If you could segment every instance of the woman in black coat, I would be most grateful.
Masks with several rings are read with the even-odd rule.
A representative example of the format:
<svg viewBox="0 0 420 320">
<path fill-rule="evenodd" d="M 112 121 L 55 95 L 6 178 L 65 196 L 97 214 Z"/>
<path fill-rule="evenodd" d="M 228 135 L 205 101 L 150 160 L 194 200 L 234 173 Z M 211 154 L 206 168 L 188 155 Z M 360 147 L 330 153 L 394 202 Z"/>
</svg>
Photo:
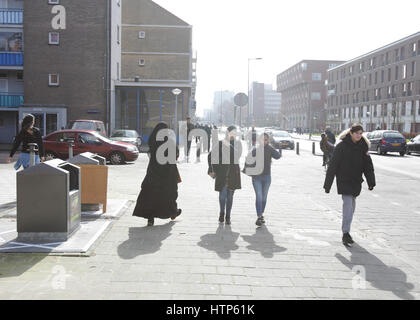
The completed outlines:
<svg viewBox="0 0 420 320">
<path fill-rule="evenodd" d="M 241 141 L 235 140 L 236 132 L 236 126 L 230 126 L 227 130 L 225 139 L 219 142 L 208 155 L 208 174 L 213 178 L 215 178 L 215 190 L 219 192 L 219 201 L 220 207 L 219 222 L 223 223 L 226 218 L 226 224 L 231 224 L 230 216 L 233 200 L 234 191 L 241 188 L 241 182 L 239 162 L 242 152 Z M 212 156 L 216 151 L 218 147 L 218 159 L 212 159 Z"/>
<path fill-rule="evenodd" d="M 372 161 L 368 151 L 370 143 L 368 139 L 363 136 L 363 127 L 359 124 L 354 124 L 351 129 L 344 131 L 338 139 L 342 140 L 335 148 L 333 155 L 328 168 L 324 184 L 325 193 L 329 193 L 335 176 L 336 178 L 337 188 L 338 194 L 342 194 L 343 204 L 343 215 L 342 228 L 343 236 L 342 241 L 347 247 L 354 243 L 349 233 L 356 205 L 356 198 L 360 193 L 363 180 L 362 175 L 364 174 L 367 180 L 369 190 L 373 190 L 376 185 L 375 178 L 374 169 Z"/>
<path fill-rule="evenodd" d="M 168 142 L 168 137 L 165 137 L 164 141 L 157 141 L 156 137 L 159 131 L 163 129 L 168 129 L 168 125 L 162 122 L 157 124 L 150 136 L 148 141 L 150 158 L 146 176 L 142 182 L 141 191 L 138 197 L 135 209 L 132 216 L 142 217 L 148 219 L 148 226 L 154 225 L 154 218 L 166 219 L 171 218 L 172 220 L 181 214 L 181 209 L 178 209 L 176 200 L 178 196 L 178 184 L 180 180 L 179 172 L 175 163 L 160 164 L 156 158 L 158 149 L 161 145 Z M 177 147 L 173 146 L 176 150 L 176 158 L 179 154 Z M 175 141 L 169 139 L 169 142 L 175 144 Z M 165 156 L 168 156 L 168 151 L 165 151 Z"/>
</svg>

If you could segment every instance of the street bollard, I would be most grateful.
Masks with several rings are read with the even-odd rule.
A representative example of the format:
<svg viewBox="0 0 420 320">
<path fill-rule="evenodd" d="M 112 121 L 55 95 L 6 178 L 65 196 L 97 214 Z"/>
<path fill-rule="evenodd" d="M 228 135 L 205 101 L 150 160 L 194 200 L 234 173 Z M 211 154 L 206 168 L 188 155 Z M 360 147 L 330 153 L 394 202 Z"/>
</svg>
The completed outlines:
<svg viewBox="0 0 420 320">
<path fill-rule="evenodd" d="M 65 140 L 68 144 L 69 148 L 69 157 L 68 157 L 69 159 L 73 158 L 73 153 L 74 139 L 72 138 L 68 138 Z"/>
<path fill-rule="evenodd" d="M 297 142 L 296 145 L 296 154 L 299 155 L 299 142 Z"/>
<path fill-rule="evenodd" d="M 38 145 L 35 143 L 28 143 L 30 155 L 30 167 L 35 165 L 35 152 L 38 151 Z"/>
<path fill-rule="evenodd" d="M 314 156 L 315 154 L 315 142 L 313 142 L 312 147 L 312 152 Z"/>
</svg>

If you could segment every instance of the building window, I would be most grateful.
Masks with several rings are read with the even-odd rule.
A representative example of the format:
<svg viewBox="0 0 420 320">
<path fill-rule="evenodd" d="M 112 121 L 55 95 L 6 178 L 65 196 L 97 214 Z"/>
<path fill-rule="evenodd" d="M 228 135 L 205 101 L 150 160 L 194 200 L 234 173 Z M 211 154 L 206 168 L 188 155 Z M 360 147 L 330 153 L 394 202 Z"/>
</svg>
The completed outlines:
<svg viewBox="0 0 420 320">
<path fill-rule="evenodd" d="M 24 79 L 24 72 L 22 71 L 17 71 L 17 80 L 19 81 L 23 81 Z"/>
<path fill-rule="evenodd" d="M 404 64 L 403 67 L 403 76 L 402 74 L 403 79 L 406 79 L 407 77 L 407 64 Z"/>
<path fill-rule="evenodd" d="M 49 74 L 49 86 L 59 86 L 59 75 L 57 74 Z"/>
<path fill-rule="evenodd" d="M 405 59 L 405 47 L 403 47 L 405 46 L 401 47 L 400 52 L 400 58 L 401 60 Z"/>
<path fill-rule="evenodd" d="M 391 79 L 391 68 L 389 68 L 388 71 L 388 80 L 390 83 Z"/>
<path fill-rule="evenodd" d="M 59 33 L 57 32 L 49 32 L 49 44 L 54 45 L 58 45 L 59 43 Z"/>
<path fill-rule="evenodd" d="M 312 92 L 311 95 L 311 100 L 321 100 L 321 93 L 319 92 Z"/>
<path fill-rule="evenodd" d="M 375 72 L 375 86 L 377 84 L 378 78 L 378 74 L 379 73 Z"/>
<path fill-rule="evenodd" d="M 395 68 L 395 80 L 398 80 L 398 70 L 399 72 L 398 64 Z"/>
<path fill-rule="evenodd" d="M 385 57 L 385 64 L 388 65 L 389 63 L 389 52 L 386 52 Z"/>
<path fill-rule="evenodd" d="M 322 74 L 320 73 L 312 73 L 312 80 L 317 81 L 322 80 Z"/>
<path fill-rule="evenodd" d="M 384 76 L 385 72 L 383 69 L 381 72 L 381 82 L 383 83 L 385 79 L 385 74 Z"/>
<path fill-rule="evenodd" d="M 301 63 L 301 67 L 303 71 L 306 71 L 307 69 L 307 63 Z"/>
<path fill-rule="evenodd" d="M 372 85 L 372 74 L 369 74 L 369 85 Z"/>
<path fill-rule="evenodd" d="M 140 31 L 138 36 L 140 40 L 141 39 L 145 39 L 145 31 Z"/>
<path fill-rule="evenodd" d="M 53 5 L 58 4 L 59 4 L 59 0 L 48 0 L 48 4 L 55 4 Z"/>
<path fill-rule="evenodd" d="M 360 90 L 361 86 L 361 77 L 358 77 L 358 87 Z"/>
<path fill-rule="evenodd" d="M 411 70 L 411 76 L 414 77 L 415 75 L 416 62 L 414 61 L 412 61 Z"/>
<path fill-rule="evenodd" d="M 139 59 L 139 66 L 144 66 L 145 64 L 145 59 Z"/>
</svg>

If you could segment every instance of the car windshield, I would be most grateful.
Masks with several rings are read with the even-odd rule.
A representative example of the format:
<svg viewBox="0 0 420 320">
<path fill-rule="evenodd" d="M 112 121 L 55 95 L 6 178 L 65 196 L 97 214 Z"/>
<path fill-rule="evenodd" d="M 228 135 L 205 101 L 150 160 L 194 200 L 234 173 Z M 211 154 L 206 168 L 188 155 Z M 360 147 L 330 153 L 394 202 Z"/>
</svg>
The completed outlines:
<svg viewBox="0 0 420 320">
<path fill-rule="evenodd" d="M 137 138 L 138 135 L 137 134 L 135 131 L 122 130 L 120 131 L 115 131 L 112 136 L 113 137 L 122 137 L 133 138 Z"/>
<path fill-rule="evenodd" d="M 385 132 L 384 134 L 384 138 L 403 138 L 404 140 L 404 137 L 402 136 L 403 135 L 397 132 Z"/>
<path fill-rule="evenodd" d="M 92 134 L 99 138 L 99 140 L 101 140 L 108 143 L 110 142 L 114 142 L 104 136 L 100 134 L 101 133 L 94 131 L 96 132 L 91 132 L 91 134 Z"/>
<path fill-rule="evenodd" d="M 73 123 L 72 128 L 72 129 L 79 130 L 94 130 L 94 124 L 91 122 L 87 122 L 77 121 Z"/>
<path fill-rule="evenodd" d="M 290 135 L 288 133 L 284 132 L 276 132 L 272 135 L 275 137 L 290 137 Z"/>
</svg>

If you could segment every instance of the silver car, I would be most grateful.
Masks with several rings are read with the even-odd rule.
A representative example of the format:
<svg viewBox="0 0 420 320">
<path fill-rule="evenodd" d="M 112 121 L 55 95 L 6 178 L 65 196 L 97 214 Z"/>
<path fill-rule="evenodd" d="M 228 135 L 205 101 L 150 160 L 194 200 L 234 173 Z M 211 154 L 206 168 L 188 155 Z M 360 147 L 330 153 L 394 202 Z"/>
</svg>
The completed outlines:
<svg viewBox="0 0 420 320">
<path fill-rule="evenodd" d="M 139 150 L 142 143 L 142 140 L 136 130 L 126 130 L 120 129 L 122 130 L 115 130 L 111 136 L 110 139 L 116 141 L 124 142 L 133 144 L 134 145 L 135 145 Z"/>
</svg>

